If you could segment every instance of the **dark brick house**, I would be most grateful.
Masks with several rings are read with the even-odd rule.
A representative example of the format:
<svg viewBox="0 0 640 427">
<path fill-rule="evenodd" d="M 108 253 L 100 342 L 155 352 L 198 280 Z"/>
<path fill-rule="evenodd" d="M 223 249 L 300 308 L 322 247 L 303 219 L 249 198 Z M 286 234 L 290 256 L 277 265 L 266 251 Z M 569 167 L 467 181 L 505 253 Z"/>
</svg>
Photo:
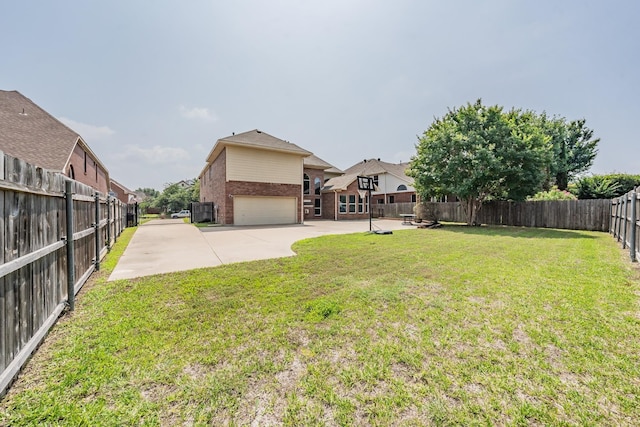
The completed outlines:
<svg viewBox="0 0 640 427">
<path fill-rule="evenodd" d="M 23 95 L 17 91 L 6 91 L 0 90 L 0 150 L 14 157 L 19 158 L 29 163 L 52 171 L 56 171 L 91 187 L 104 194 L 109 193 L 110 183 L 109 172 L 79 134 L 68 127 Z"/>
</svg>

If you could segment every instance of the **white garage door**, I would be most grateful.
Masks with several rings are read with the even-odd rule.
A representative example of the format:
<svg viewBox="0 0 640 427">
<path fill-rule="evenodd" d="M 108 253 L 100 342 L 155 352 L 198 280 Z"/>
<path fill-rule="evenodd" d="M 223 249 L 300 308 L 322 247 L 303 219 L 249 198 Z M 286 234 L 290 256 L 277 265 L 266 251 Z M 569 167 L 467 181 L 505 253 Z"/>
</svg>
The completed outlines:
<svg viewBox="0 0 640 427">
<path fill-rule="evenodd" d="M 234 206 L 234 225 L 254 225 L 277 224 L 289 224 L 296 223 L 297 209 L 297 199 L 290 197 L 249 197 L 235 196 L 233 200 Z"/>
</svg>

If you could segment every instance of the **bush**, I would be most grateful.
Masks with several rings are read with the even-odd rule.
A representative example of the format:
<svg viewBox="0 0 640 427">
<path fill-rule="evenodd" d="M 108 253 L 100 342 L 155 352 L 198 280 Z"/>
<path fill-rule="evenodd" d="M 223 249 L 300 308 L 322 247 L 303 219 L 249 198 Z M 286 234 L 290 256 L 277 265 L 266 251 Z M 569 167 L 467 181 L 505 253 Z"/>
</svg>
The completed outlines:
<svg viewBox="0 0 640 427">
<path fill-rule="evenodd" d="M 415 205 L 414 209 L 414 213 L 416 216 L 416 220 L 425 221 L 438 222 L 439 216 L 438 207 L 438 203 L 428 202 L 423 202 Z"/>
<path fill-rule="evenodd" d="M 618 174 L 610 174 L 606 175 L 596 175 L 579 179 L 575 184 L 574 193 L 581 199 L 609 199 L 621 196 L 631 191 L 640 185 L 640 175 Z"/>
<path fill-rule="evenodd" d="M 576 200 L 577 198 L 575 195 L 568 191 L 564 190 L 559 190 L 557 186 L 553 186 L 549 191 L 544 191 L 536 193 L 535 195 L 526 199 L 531 201 L 546 200 Z"/>
</svg>

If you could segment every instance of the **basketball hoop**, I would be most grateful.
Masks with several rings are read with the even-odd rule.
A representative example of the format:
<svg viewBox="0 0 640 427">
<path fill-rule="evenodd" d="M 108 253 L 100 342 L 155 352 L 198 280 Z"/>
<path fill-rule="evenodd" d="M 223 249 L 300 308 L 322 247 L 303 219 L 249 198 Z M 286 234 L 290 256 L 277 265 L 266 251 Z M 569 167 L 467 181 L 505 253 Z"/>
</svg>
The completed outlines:
<svg viewBox="0 0 640 427">
<path fill-rule="evenodd" d="M 371 190 L 373 190 L 373 178 L 365 176 L 357 176 L 358 188 L 358 190 L 366 191 Z"/>
<path fill-rule="evenodd" d="M 357 176 L 358 188 L 358 192 L 361 198 L 365 199 L 364 194 L 368 195 L 367 199 L 368 203 L 369 219 L 369 231 L 372 232 L 372 220 L 371 197 L 371 192 L 373 189 L 373 178 L 366 176 Z"/>
</svg>

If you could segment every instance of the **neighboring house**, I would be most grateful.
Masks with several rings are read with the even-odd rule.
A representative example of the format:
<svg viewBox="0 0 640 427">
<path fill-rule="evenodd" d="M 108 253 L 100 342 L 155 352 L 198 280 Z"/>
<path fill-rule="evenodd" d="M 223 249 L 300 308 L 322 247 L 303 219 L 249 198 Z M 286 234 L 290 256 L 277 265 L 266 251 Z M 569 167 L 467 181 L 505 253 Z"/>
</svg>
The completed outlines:
<svg viewBox="0 0 640 427">
<path fill-rule="evenodd" d="M 68 127 L 17 91 L 6 91 L 0 90 L 0 150 L 10 155 L 42 168 L 58 172 L 87 185 L 104 194 L 108 194 L 110 181 L 108 171 L 79 134 Z"/>
<path fill-rule="evenodd" d="M 127 187 L 112 179 L 110 181 L 111 186 L 111 190 L 110 194 L 118 198 L 122 203 L 128 204 L 137 202 L 136 197 L 136 193 L 130 190 Z"/>
<path fill-rule="evenodd" d="M 213 202 L 217 211 L 218 223 L 241 225 L 281 224 L 303 223 L 303 192 L 304 158 L 313 154 L 296 145 L 272 136 L 256 129 L 222 138 L 217 141 L 206 159 L 206 165 L 199 176 L 201 202 Z"/>
<path fill-rule="evenodd" d="M 182 180 L 174 184 L 175 185 L 179 186 L 179 187 L 184 189 L 192 187 L 195 183 L 195 180 L 191 179 L 189 180 Z"/>
<path fill-rule="evenodd" d="M 321 219 L 323 216 L 323 200 L 321 191 L 326 181 L 333 177 L 341 175 L 343 172 L 333 166 L 315 155 L 311 155 L 303 159 L 304 168 L 303 181 L 303 189 L 304 219 Z"/>
<path fill-rule="evenodd" d="M 357 182 L 357 176 L 368 176 L 372 178 L 376 190 L 372 192 L 372 209 L 376 212 L 376 205 L 381 204 L 405 203 L 416 202 L 416 193 L 413 184 L 413 178 L 407 176 L 405 172 L 409 166 L 408 162 L 396 164 L 384 162 L 379 159 L 370 159 L 359 163 L 345 170 L 343 175 L 328 180 L 322 190 L 325 213 L 324 217 L 337 220 L 344 219 L 359 219 L 368 217 L 368 202 L 365 191 L 358 191 Z"/>
</svg>

